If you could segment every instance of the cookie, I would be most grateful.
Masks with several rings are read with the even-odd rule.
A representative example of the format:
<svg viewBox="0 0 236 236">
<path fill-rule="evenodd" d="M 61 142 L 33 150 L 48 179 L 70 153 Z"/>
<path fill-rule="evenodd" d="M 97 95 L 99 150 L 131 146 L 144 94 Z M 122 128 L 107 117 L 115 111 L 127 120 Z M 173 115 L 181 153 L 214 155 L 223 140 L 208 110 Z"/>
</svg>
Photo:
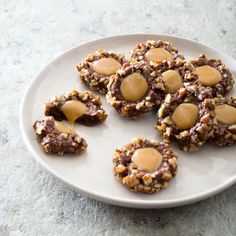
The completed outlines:
<svg viewBox="0 0 236 236">
<path fill-rule="evenodd" d="M 206 88 L 195 85 L 186 88 L 182 88 L 174 94 L 168 94 L 165 99 L 158 112 L 157 124 L 155 128 L 163 135 L 164 139 L 168 141 L 172 138 L 176 140 L 180 148 L 185 151 L 195 151 L 199 149 L 211 135 L 213 129 L 215 113 L 214 111 L 215 107 L 213 99 L 207 98 L 207 96 L 211 97 L 210 92 L 206 93 Z"/>
<path fill-rule="evenodd" d="M 134 138 L 132 142 L 128 144 L 121 148 L 116 149 L 114 153 L 112 161 L 113 161 L 115 175 L 117 179 L 129 189 L 129 190 L 147 193 L 154 193 L 168 186 L 168 182 L 176 175 L 177 167 L 177 157 L 175 153 L 171 150 L 170 146 L 166 143 L 160 142 L 156 140 L 150 140 L 142 138 Z"/>
<path fill-rule="evenodd" d="M 144 43 L 140 43 L 136 45 L 136 47 L 132 50 L 131 55 L 131 59 L 135 61 L 144 61 L 148 62 L 152 65 L 156 64 L 154 65 L 159 69 L 166 67 L 169 69 L 176 65 L 183 62 L 184 60 L 184 56 L 179 54 L 177 49 L 173 47 L 171 43 L 166 41 L 160 40 L 157 41 L 153 40 L 149 40 Z"/>
<path fill-rule="evenodd" d="M 215 103 L 216 107 L 215 106 L 216 117 L 214 126 L 214 130 L 211 139 L 216 145 L 221 146 L 231 145 L 235 143 L 236 141 L 236 98 L 235 96 L 227 99 L 222 97 L 220 97 L 214 98 Z"/>
<path fill-rule="evenodd" d="M 37 137 L 38 142 L 40 143 L 43 148 L 44 151 L 49 154 L 54 154 L 63 155 L 66 153 L 74 154 L 78 155 L 85 151 L 86 147 L 87 149 L 87 144 L 85 140 L 78 135 L 75 131 L 68 127 L 67 127 L 61 122 L 56 121 L 53 117 L 48 116 L 41 120 L 36 121 L 33 126 L 34 129 Z"/>
<path fill-rule="evenodd" d="M 112 78 L 108 85 L 108 92 L 106 96 L 108 103 L 110 103 L 120 115 L 129 117 L 134 119 L 147 112 L 151 111 L 155 106 L 159 106 L 165 95 L 165 91 L 164 82 L 160 79 L 149 65 L 148 63 L 144 62 L 136 62 L 134 63 L 128 63 L 123 66 Z"/>
<path fill-rule="evenodd" d="M 196 71 L 193 71 L 189 72 L 189 77 L 186 81 L 186 85 L 191 84 L 198 84 L 202 86 L 209 87 L 212 89 L 212 93 L 214 97 L 218 96 L 222 96 L 232 89 L 234 82 L 232 75 L 226 65 L 219 59 L 210 59 L 205 56 L 207 55 L 202 54 L 201 53 L 196 60 L 191 60 L 190 63 L 194 66 L 195 70 Z"/>
<path fill-rule="evenodd" d="M 121 68 L 122 65 L 127 62 L 123 54 L 117 53 L 113 51 L 106 51 L 102 49 L 101 49 L 92 54 L 88 55 L 83 62 L 77 65 L 77 69 L 78 69 L 81 81 L 92 89 L 92 90 L 97 91 L 102 94 L 106 94 L 107 90 L 107 85 L 110 81 L 110 77 L 115 74 L 118 69 Z"/>
<path fill-rule="evenodd" d="M 101 100 L 99 96 L 95 96 L 91 91 L 86 91 L 82 93 L 78 92 L 77 90 L 73 90 L 72 92 L 65 94 L 61 96 L 56 96 L 52 97 L 49 101 L 45 103 L 45 116 L 53 116 L 57 121 L 68 120 L 72 125 L 76 122 L 87 126 L 91 126 L 105 121 L 108 115 L 102 107 Z"/>
<path fill-rule="evenodd" d="M 178 91 L 180 88 L 185 87 L 185 82 L 188 77 L 192 75 L 192 73 L 191 72 L 195 70 L 194 66 L 190 63 L 186 63 L 183 61 L 179 61 L 171 68 L 170 69 L 167 62 L 163 62 L 162 66 L 160 68 L 158 64 L 154 64 L 150 67 L 152 67 L 156 73 L 156 74 L 160 76 L 160 79 L 164 81 L 166 92 L 167 94 L 170 93 L 172 94 Z"/>
</svg>

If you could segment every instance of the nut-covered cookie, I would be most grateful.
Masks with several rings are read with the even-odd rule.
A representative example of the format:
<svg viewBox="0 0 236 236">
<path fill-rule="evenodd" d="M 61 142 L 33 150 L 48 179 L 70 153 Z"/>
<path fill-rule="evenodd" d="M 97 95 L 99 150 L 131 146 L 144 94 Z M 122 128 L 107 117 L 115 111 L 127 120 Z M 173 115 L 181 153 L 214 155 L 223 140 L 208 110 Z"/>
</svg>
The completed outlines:
<svg viewBox="0 0 236 236">
<path fill-rule="evenodd" d="M 143 62 L 126 63 L 112 78 L 108 85 L 107 101 L 113 106 L 120 115 L 127 116 L 131 118 L 136 118 L 142 114 L 148 112 L 152 110 L 154 106 L 159 106 L 165 95 L 165 89 L 163 80 L 160 79 L 149 65 L 147 62 Z"/>
<path fill-rule="evenodd" d="M 87 144 L 85 140 L 78 135 L 75 131 L 70 128 L 66 126 L 61 122 L 56 121 L 53 117 L 48 116 L 41 120 L 36 121 L 33 126 L 34 129 L 37 137 L 38 142 L 40 143 L 43 148 L 44 151 L 49 154 L 51 153 L 55 154 L 62 155 L 66 153 L 76 154 L 76 155 L 80 154 L 87 148 Z"/>
<path fill-rule="evenodd" d="M 158 64 L 153 64 L 151 67 L 153 68 L 157 75 L 159 75 L 161 80 L 163 80 L 165 85 L 166 93 L 170 93 L 172 94 L 178 91 L 180 88 L 185 87 L 185 82 L 187 77 L 191 76 L 191 72 L 195 70 L 194 66 L 190 63 L 186 63 L 183 61 L 179 61 L 171 68 L 170 69 L 167 63 L 168 62 L 163 62 L 162 66 L 160 68 Z"/>
<path fill-rule="evenodd" d="M 186 88 L 182 88 L 176 93 L 167 95 L 158 112 L 158 115 L 156 129 L 163 135 L 164 139 L 168 141 L 170 138 L 174 138 L 177 142 L 180 148 L 185 151 L 196 151 L 201 146 L 202 146 L 212 133 L 214 121 L 215 113 L 214 111 L 215 107 L 213 99 L 208 99 L 202 100 L 211 94 L 206 93 L 206 89 L 195 85 Z"/>
<path fill-rule="evenodd" d="M 217 96 L 225 95 L 228 91 L 232 89 L 234 82 L 232 75 L 226 65 L 222 63 L 223 62 L 219 59 L 208 59 L 205 54 L 200 54 L 196 60 L 191 60 L 190 63 L 195 67 L 195 71 L 189 71 L 188 79 L 186 76 L 186 83 L 189 84 L 198 84 L 206 87 L 210 87 L 212 89 L 212 93 L 214 97 Z"/>
<path fill-rule="evenodd" d="M 77 90 L 73 90 L 72 92 L 65 94 L 61 96 L 55 96 L 50 99 L 45 105 L 45 116 L 53 116 L 57 121 L 68 120 L 72 125 L 76 122 L 85 125 L 90 126 L 105 121 L 108 115 L 107 114 L 102 107 L 101 100 L 99 96 L 95 96 L 91 91 L 86 91 L 82 93 L 78 92 Z"/>
<path fill-rule="evenodd" d="M 184 60 L 184 56 L 179 54 L 177 49 L 173 47 L 171 43 L 166 41 L 160 40 L 157 41 L 153 40 L 149 40 L 144 43 L 140 43 L 136 45 L 136 47 L 132 50 L 131 55 L 131 59 L 135 61 L 144 61 L 148 62 L 152 65 L 156 65 L 160 70 L 162 67 L 166 67 L 169 69 L 173 67 L 175 65 L 183 62 Z"/>
<path fill-rule="evenodd" d="M 168 182 L 176 175 L 177 167 L 177 157 L 175 153 L 170 148 L 169 144 L 157 141 L 158 140 L 150 140 L 142 138 L 134 138 L 132 142 L 128 144 L 121 148 L 116 149 L 114 153 L 112 161 L 113 161 L 115 175 L 117 179 L 125 185 L 129 190 L 133 191 L 137 191 L 147 193 L 154 193 L 168 186 Z"/>
<path fill-rule="evenodd" d="M 114 75 L 119 68 L 121 68 L 122 65 L 127 62 L 123 54 L 117 53 L 113 51 L 106 51 L 102 49 L 100 49 L 93 54 L 89 54 L 82 63 L 78 64 L 77 68 L 79 72 L 81 81 L 92 89 L 92 90 L 97 91 L 102 94 L 106 94 L 107 90 L 107 84 L 109 83 L 110 77 L 110 76 Z"/>
<path fill-rule="evenodd" d="M 176 64 L 169 68 L 167 61 L 163 62 L 161 66 L 157 64 L 151 64 L 151 67 L 159 78 L 164 81 L 165 89 L 166 94 L 170 93 L 172 94 L 178 91 L 180 88 L 187 87 L 191 86 L 190 91 L 191 89 L 194 94 L 194 96 L 199 96 L 198 100 L 199 99 L 201 100 L 205 98 L 213 97 L 213 95 L 212 91 L 210 87 L 205 87 L 196 85 L 188 83 L 189 79 L 194 79 L 194 76 L 196 76 L 195 69 L 195 67 L 190 63 L 183 60 L 179 60 Z"/>
<path fill-rule="evenodd" d="M 220 97 L 214 98 L 215 103 L 216 107 L 215 106 L 216 117 L 214 126 L 214 130 L 211 139 L 216 145 L 221 146 L 231 145 L 235 143 L 236 141 L 236 98 L 235 96 L 227 99 L 222 97 Z"/>
</svg>

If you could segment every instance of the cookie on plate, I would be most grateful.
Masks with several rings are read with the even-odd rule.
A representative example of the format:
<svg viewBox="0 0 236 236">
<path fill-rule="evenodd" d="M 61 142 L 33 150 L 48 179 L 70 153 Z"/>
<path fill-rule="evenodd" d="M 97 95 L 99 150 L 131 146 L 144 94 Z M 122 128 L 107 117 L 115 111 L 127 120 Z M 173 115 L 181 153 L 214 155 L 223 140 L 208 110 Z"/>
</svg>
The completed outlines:
<svg viewBox="0 0 236 236">
<path fill-rule="evenodd" d="M 142 62 L 127 63 L 113 76 L 108 85 L 108 92 L 106 96 L 108 103 L 110 103 L 120 115 L 129 117 L 134 119 L 138 117 L 142 114 L 151 111 L 155 106 L 159 106 L 165 95 L 165 89 L 163 80 L 161 80 L 149 65 L 148 63 L 142 61 Z"/>
<path fill-rule="evenodd" d="M 158 115 L 156 129 L 163 135 L 164 139 L 168 141 L 172 138 L 176 140 L 180 148 L 185 151 L 195 151 L 199 149 L 211 135 L 213 130 L 214 121 L 215 113 L 214 111 L 215 107 L 213 99 L 205 98 L 209 95 L 210 98 L 211 93 L 206 93 L 206 88 L 194 85 L 196 86 L 190 86 L 186 88 L 182 88 L 174 94 L 169 94 L 167 95 L 158 112 Z"/>
<path fill-rule="evenodd" d="M 91 91 L 86 91 L 82 93 L 78 92 L 77 90 L 73 90 L 72 92 L 65 94 L 61 96 L 56 96 L 52 97 L 49 101 L 45 103 L 45 116 L 53 116 L 57 121 L 68 120 L 72 125 L 76 122 L 85 125 L 89 126 L 97 124 L 105 121 L 108 115 L 102 107 L 101 100 L 99 96 L 95 96 Z"/>
<path fill-rule="evenodd" d="M 214 130 L 211 139 L 216 145 L 221 146 L 231 145 L 235 143 L 236 141 L 236 98 L 235 96 L 227 99 L 222 97 L 220 97 L 214 98 L 215 103 L 216 107 L 215 106 L 216 117 L 214 126 Z"/>
<path fill-rule="evenodd" d="M 195 67 L 195 71 L 191 71 L 190 70 L 189 75 L 186 79 L 187 84 L 198 84 L 206 87 L 210 87 L 212 89 L 212 93 L 214 97 L 217 96 L 222 96 L 232 89 L 234 82 L 232 75 L 226 65 L 219 59 L 210 59 L 205 56 L 207 55 L 202 54 L 201 53 L 196 60 L 191 60 L 190 63 Z"/>
<path fill-rule="evenodd" d="M 157 67 L 158 65 L 158 69 L 160 69 L 164 67 L 166 67 L 169 69 L 173 67 L 175 65 L 183 62 L 184 60 L 184 56 L 179 54 L 177 49 L 173 47 L 171 43 L 166 41 L 161 40 L 155 41 L 157 40 L 149 40 L 144 43 L 140 43 L 136 45 L 136 47 L 132 50 L 131 55 L 131 59 L 135 61 L 145 61 L 150 63 L 151 65 L 156 64 Z"/>
<path fill-rule="evenodd" d="M 53 117 L 48 116 L 44 118 L 44 119 L 36 121 L 33 126 L 34 129 L 37 137 L 38 142 L 40 143 L 43 148 L 44 151 L 49 154 L 54 154 L 63 155 L 66 153 L 74 154 L 78 155 L 85 151 L 86 147 L 87 149 L 87 144 L 85 140 L 78 135 L 74 130 L 66 126 L 61 122 L 56 121 Z"/>
<path fill-rule="evenodd" d="M 114 153 L 112 161 L 113 161 L 115 175 L 117 179 L 125 185 L 129 190 L 133 191 L 137 191 L 147 193 L 154 193 L 168 186 L 168 182 L 176 175 L 177 167 L 177 157 L 175 153 L 171 150 L 170 145 L 166 143 L 160 142 L 154 139 L 150 140 L 142 138 L 134 138 L 132 142 L 128 144 L 121 148 L 116 149 Z"/>
<path fill-rule="evenodd" d="M 104 49 L 100 49 L 93 54 L 89 54 L 85 59 L 84 61 L 77 65 L 77 68 L 79 72 L 81 81 L 92 89 L 92 90 L 97 91 L 102 94 L 106 94 L 107 90 L 107 84 L 108 84 L 110 80 L 110 76 L 114 75 L 119 68 L 121 68 L 122 65 L 127 62 L 123 54 L 117 53 L 113 51 L 105 51 Z"/>
<path fill-rule="evenodd" d="M 172 94 L 178 91 L 180 88 L 185 87 L 185 83 L 186 79 L 193 75 L 193 73 L 195 70 L 194 66 L 190 63 L 186 63 L 183 61 L 178 61 L 178 63 L 177 63 L 170 68 L 169 67 L 167 63 L 168 62 L 163 62 L 162 66 L 156 65 L 158 64 L 153 64 L 151 67 L 153 68 L 157 75 L 159 75 L 161 80 L 163 80 L 165 85 L 166 91 L 166 93 L 170 93 Z"/>
</svg>

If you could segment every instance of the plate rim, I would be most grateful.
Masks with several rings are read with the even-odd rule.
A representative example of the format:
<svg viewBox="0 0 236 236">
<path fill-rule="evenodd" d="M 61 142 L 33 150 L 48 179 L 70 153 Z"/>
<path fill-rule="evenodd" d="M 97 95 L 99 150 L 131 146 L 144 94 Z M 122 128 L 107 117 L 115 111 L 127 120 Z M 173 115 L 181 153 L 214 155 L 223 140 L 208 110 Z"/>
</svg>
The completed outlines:
<svg viewBox="0 0 236 236">
<path fill-rule="evenodd" d="M 31 90 L 31 88 L 37 80 L 40 75 L 49 68 L 51 64 L 59 60 L 67 54 L 76 49 L 80 47 L 83 47 L 92 43 L 96 43 L 97 41 L 108 40 L 127 37 L 140 37 L 144 36 L 164 38 L 166 37 L 174 39 L 187 41 L 196 44 L 200 45 L 228 57 L 236 63 L 235 59 L 230 56 L 222 51 L 215 48 L 199 42 L 189 39 L 178 36 L 175 36 L 167 34 L 159 34 L 145 33 L 143 34 L 128 34 L 116 35 L 105 37 L 101 37 L 94 40 L 88 41 L 73 47 L 57 55 L 51 60 L 50 60 L 34 75 L 29 84 L 26 88 L 23 95 L 20 106 L 19 113 L 19 124 L 22 137 L 25 144 L 27 148 L 34 158 L 45 170 L 49 172 L 58 179 L 75 190 L 81 194 L 90 198 L 110 204 L 119 206 L 135 208 L 167 208 L 174 207 L 191 204 L 208 198 L 219 193 L 223 191 L 231 186 L 236 183 L 236 175 L 235 175 L 219 185 L 206 191 L 193 195 L 193 196 L 181 198 L 173 200 L 145 200 L 123 199 L 119 197 L 111 196 L 104 195 L 98 192 L 89 190 L 85 188 L 76 186 L 68 180 L 62 175 L 58 173 L 43 161 L 38 153 L 34 149 L 31 145 L 25 129 L 23 111 L 24 111 L 28 95 Z"/>
</svg>

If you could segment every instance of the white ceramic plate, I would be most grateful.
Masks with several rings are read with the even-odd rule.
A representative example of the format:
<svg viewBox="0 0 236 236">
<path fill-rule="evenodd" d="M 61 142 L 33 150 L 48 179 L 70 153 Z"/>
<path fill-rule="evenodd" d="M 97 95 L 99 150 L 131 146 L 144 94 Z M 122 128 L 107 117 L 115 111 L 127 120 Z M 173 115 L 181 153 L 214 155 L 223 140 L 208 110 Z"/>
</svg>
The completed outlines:
<svg viewBox="0 0 236 236">
<path fill-rule="evenodd" d="M 155 122 L 155 113 L 150 113 L 145 115 L 135 122 L 121 117 L 107 104 L 105 98 L 102 99 L 105 110 L 108 112 L 109 116 L 105 123 L 95 127 L 86 127 L 78 124 L 76 128 L 80 135 L 85 138 L 88 143 L 88 149 L 83 155 L 76 157 L 67 156 L 61 157 L 46 155 L 42 150 L 41 146 L 37 143 L 32 126 L 33 122 L 44 116 L 43 107 L 44 102 L 53 96 L 62 94 L 75 88 L 83 91 L 87 89 L 79 81 L 76 66 L 87 54 L 91 53 L 100 48 L 124 52 L 128 56 L 130 51 L 138 42 L 142 42 L 151 39 L 163 39 L 172 42 L 187 59 L 197 57 L 198 53 L 206 53 L 209 57 L 220 58 L 227 64 L 233 74 L 236 75 L 236 61 L 227 55 L 214 49 L 196 42 L 176 37 L 159 35 L 137 34 L 139 35 L 127 35 L 104 38 L 87 43 L 74 48 L 64 53 L 51 62 L 35 76 L 27 90 L 23 99 L 20 114 L 20 123 L 21 129 L 25 143 L 35 159 L 44 167 L 55 176 L 79 192 L 97 200 L 116 205 L 140 208 L 160 208 L 177 206 L 192 203 L 209 197 L 227 188 L 236 182 L 236 145 L 224 148 L 219 148 L 209 144 L 202 147 L 201 150 L 195 153 L 185 153 L 173 146 L 174 150 L 179 154 L 179 163 L 178 174 L 170 183 L 168 188 L 152 195 L 130 192 L 123 185 L 116 181 L 113 172 L 112 159 L 112 154 L 116 147 L 122 146 L 130 142 L 133 137 L 142 136 L 148 138 L 156 138 L 162 140 L 153 127 Z M 231 94 L 236 93 L 232 91 Z"/>
</svg>

